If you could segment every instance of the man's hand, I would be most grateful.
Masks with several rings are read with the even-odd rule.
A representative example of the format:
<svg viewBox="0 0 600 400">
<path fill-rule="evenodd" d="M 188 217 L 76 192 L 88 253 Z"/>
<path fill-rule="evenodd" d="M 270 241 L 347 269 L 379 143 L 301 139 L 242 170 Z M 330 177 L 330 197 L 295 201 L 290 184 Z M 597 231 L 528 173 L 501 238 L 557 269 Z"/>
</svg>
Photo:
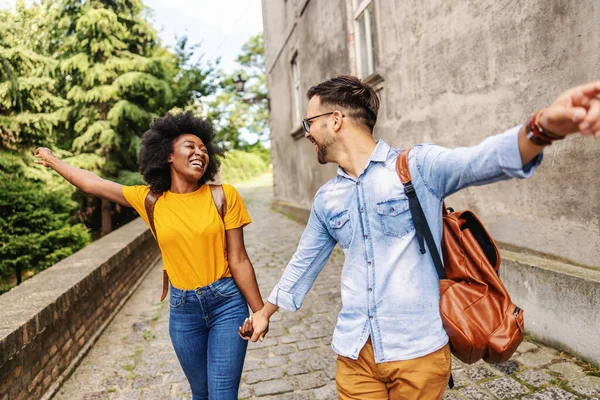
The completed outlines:
<svg viewBox="0 0 600 400">
<path fill-rule="evenodd" d="M 264 337 L 268 331 L 269 323 L 269 316 L 265 313 L 263 308 L 252 316 L 251 320 L 253 327 L 253 332 L 250 339 L 252 342 L 256 342 L 258 340 L 263 341 Z"/>
<path fill-rule="evenodd" d="M 600 81 L 599 81 L 575 87 L 567 91 L 557 98 L 549 107 L 544 110 L 539 120 L 542 129 L 549 131 L 557 135 L 565 136 L 579 131 L 583 136 L 593 135 L 596 139 L 600 137 L 600 100 L 597 95 L 600 93 Z"/>
</svg>

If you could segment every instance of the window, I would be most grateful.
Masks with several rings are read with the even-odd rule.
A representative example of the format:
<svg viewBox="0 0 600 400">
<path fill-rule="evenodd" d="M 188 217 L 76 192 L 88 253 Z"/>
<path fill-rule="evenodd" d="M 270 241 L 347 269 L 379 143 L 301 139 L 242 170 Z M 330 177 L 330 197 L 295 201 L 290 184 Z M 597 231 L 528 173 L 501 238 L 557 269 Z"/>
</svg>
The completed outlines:
<svg viewBox="0 0 600 400">
<path fill-rule="evenodd" d="M 355 22 L 355 40 L 356 50 L 357 72 L 358 76 L 362 78 L 369 76 L 375 72 L 374 42 L 373 38 L 374 30 L 374 23 L 373 6 L 371 0 L 355 0 L 355 12 L 354 16 Z"/>
<path fill-rule="evenodd" d="M 300 74 L 298 62 L 298 54 L 296 53 L 293 58 L 291 62 L 292 73 L 293 83 L 293 102 L 294 114 L 293 118 L 294 123 L 294 127 L 300 126 L 302 117 L 302 96 L 300 78 Z"/>
</svg>

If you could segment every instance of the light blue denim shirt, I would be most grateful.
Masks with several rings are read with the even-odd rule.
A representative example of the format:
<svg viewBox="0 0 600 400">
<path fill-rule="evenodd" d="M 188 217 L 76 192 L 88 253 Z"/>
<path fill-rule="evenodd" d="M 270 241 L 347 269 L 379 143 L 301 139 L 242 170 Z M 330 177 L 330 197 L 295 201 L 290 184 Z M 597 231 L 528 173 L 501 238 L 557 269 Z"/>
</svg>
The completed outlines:
<svg viewBox="0 0 600 400">
<path fill-rule="evenodd" d="M 400 151 L 379 140 L 361 175 L 356 180 L 339 168 L 336 176 L 320 188 L 315 196 L 309 220 L 295 253 L 269 298 L 270 302 L 284 309 L 294 311 L 298 309 L 329 257 L 335 245 L 339 244 L 345 257 L 341 278 L 342 308 L 338 316 L 332 342 L 332 349 L 340 355 L 356 359 L 370 334 L 372 340 L 376 363 L 417 358 L 443 347 L 449 341 L 439 314 L 439 280 L 429 252 L 424 255 L 420 253 L 406 195 L 395 169 L 395 163 Z M 518 145 L 518 126 L 502 134 L 490 137 L 477 146 L 466 148 L 448 149 L 433 145 L 420 145 L 413 148 L 409 155 L 409 165 L 413 183 L 441 255 L 442 217 L 442 203 L 445 197 L 465 187 L 490 183 L 511 178 L 527 178 L 542 160 L 541 154 L 523 168 Z"/>
</svg>

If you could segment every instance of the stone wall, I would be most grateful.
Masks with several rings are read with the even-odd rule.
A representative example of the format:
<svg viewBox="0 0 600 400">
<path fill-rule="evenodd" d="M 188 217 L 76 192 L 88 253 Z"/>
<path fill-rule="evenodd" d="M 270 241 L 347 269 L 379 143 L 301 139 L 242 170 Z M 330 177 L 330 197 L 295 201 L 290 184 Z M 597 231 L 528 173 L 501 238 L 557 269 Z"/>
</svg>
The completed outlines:
<svg viewBox="0 0 600 400">
<path fill-rule="evenodd" d="M 374 135 L 397 147 L 407 147 L 426 142 L 452 147 L 476 145 L 486 137 L 525 121 L 530 113 L 547 105 L 565 89 L 600 77 L 600 1 L 537 0 L 528 2 L 459 0 L 405 1 L 373 0 L 376 74 L 365 78 L 379 88 L 382 102 Z M 335 165 L 318 165 L 313 146 L 303 138 L 300 126 L 293 123 L 293 86 L 290 62 L 295 54 L 299 63 L 304 113 L 307 101 L 305 95 L 309 87 L 335 75 L 356 73 L 354 43 L 354 13 L 352 0 L 297 0 L 277 1 L 263 0 L 263 13 L 268 86 L 272 107 L 270 118 L 276 203 L 292 204 L 307 211 L 318 188 L 335 174 Z M 467 207 L 476 211 L 497 241 L 596 268 L 600 267 L 600 178 L 597 165 L 600 158 L 600 142 L 587 138 L 573 137 L 546 149 L 544 162 L 533 177 L 526 181 L 514 181 L 464 190 L 447 200 L 455 208 Z"/>
<path fill-rule="evenodd" d="M 158 260 L 159 250 L 149 230 L 141 218 L 136 220 L 94 242 L 80 251 L 24 282 L 19 286 L 0 296 L 0 400 L 33 400 L 50 397 L 83 356 L 134 289 L 147 270 Z M 158 302 L 162 282 L 156 282 L 156 296 Z"/>
</svg>

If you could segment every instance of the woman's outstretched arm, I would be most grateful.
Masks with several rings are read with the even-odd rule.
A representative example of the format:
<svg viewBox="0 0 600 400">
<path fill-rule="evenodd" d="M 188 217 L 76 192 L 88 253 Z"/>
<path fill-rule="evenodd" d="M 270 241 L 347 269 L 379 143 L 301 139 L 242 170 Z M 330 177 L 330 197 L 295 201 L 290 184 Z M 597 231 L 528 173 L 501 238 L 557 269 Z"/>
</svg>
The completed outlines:
<svg viewBox="0 0 600 400">
<path fill-rule="evenodd" d="M 93 173 L 70 165 L 61 160 L 53 155 L 50 149 L 44 147 L 40 147 L 35 150 L 36 163 L 41 164 L 47 167 L 51 168 L 73 185 L 85 192 L 107 200 L 112 201 L 124 206 L 131 207 L 123 195 L 122 190 L 122 185 L 102 178 Z"/>
</svg>

